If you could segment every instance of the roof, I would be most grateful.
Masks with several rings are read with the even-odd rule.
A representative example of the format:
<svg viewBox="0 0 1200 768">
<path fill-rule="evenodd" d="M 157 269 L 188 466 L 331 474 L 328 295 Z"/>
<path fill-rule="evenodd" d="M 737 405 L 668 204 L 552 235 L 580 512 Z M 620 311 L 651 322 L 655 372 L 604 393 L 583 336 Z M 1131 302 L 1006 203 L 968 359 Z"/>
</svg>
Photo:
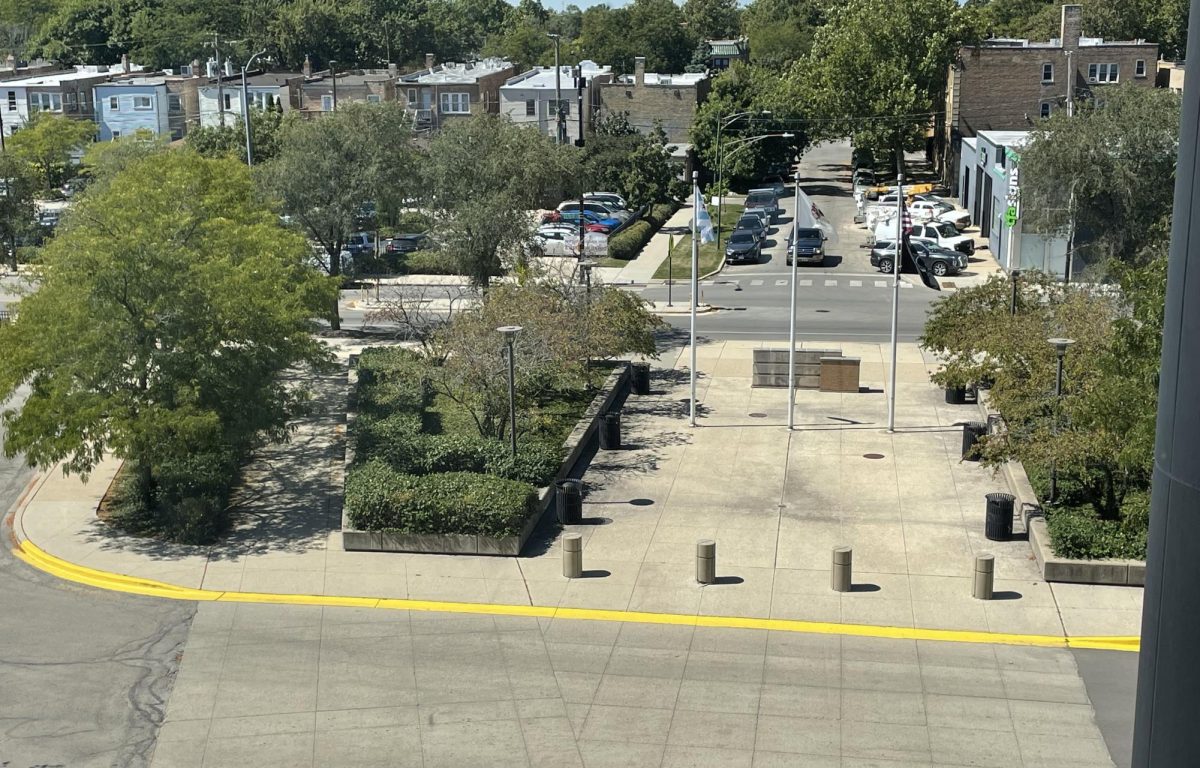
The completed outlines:
<svg viewBox="0 0 1200 768">
<path fill-rule="evenodd" d="M 744 37 L 739 39 L 709 40 L 706 41 L 710 49 L 710 55 L 715 56 L 736 56 L 746 54 L 747 41 Z"/>
<path fill-rule="evenodd" d="M 119 64 L 110 68 L 104 67 L 88 67 L 78 68 L 73 72 L 58 72 L 50 74 L 38 75 L 20 79 L 4 81 L 4 87 L 49 87 L 61 85 L 62 83 L 102 76 L 106 76 L 123 73 Z M 130 68 L 136 71 L 140 71 L 142 67 Z"/>
<path fill-rule="evenodd" d="M 511 88 L 516 89 L 552 89 L 556 87 L 555 69 L 551 67 L 536 67 L 506 81 L 501 89 Z M 599 75 L 611 74 L 612 69 L 609 65 L 601 66 L 590 60 L 580 62 L 580 68 L 584 77 L 589 79 Z M 564 88 L 572 87 L 574 74 L 572 66 L 559 66 L 559 83 Z"/>
<path fill-rule="evenodd" d="M 471 84 L 477 82 L 480 78 L 499 73 L 514 66 L 507 60 L 496 58 L 490 58 L 466 63 L 448 62 L 399 77 L 400 82 L 411 84 Z"/>
<path fill-rule="evenodd" d="M 973 149 L 977 148 L 977 141 L 976 137 L 962 137 L 962 143 L 967 146 Z"/>
<path fill-rule="evenodd" d="M 650 73 L 644 73 L 644 84 L 649 85 L 687 87 L 693 87 L 699 82 L 708 78 L 708 74 L 704 72 L 697 73 L 668 74 Z M 635 83 L 635 75 L 622 75 L 615 82 L 628 85 Z"/>
<path fill-rule="evenodd" d="M 1031 131 L 991 130 L 978 132 L 977 137 L 985 140 L 995 146 L 1001 146 L 1016 149 L 1022 148 L 1027 144 Z"/>
<path fill-rule="evenodd" d="M 1022 38 L 991 38 L 981 42 L 980 47 L 987 48 L 1020 48 L 1043 49 L 1060 49 L 1063 47 L 1061 38 L 1052 38 L 1048 41 L 1032 41 Z M 1133 46 L 1155 46 L 1158 44 L 1139 39 L 1128 41 L 1107 41 L 1103 38 L 1080 37 L 1078 45 L 1082 48 L 1086 47 Z"/>
<path fill-rule="evenodd" d="M 148 76 L 128 78 L 96 84 L 96 87 L 154 87 L 166 84 L 168 78 L 161 76 Z"/>
</svg>

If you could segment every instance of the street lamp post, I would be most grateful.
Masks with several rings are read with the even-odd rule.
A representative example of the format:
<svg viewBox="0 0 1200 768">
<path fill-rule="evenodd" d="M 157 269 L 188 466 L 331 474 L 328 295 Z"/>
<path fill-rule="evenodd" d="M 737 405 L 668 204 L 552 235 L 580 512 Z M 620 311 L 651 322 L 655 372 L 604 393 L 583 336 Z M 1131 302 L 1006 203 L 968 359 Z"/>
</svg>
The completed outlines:
<svg viewBox="0 0 1200 768">
<path fill-rule="evenodd" d="M 728 117 L 718 116 L 718 125 L 716 139 L 717 171 L 717 188 L 721 196 L 717 211 L 716 244 L 719 252 L 721 245 L 721 232 L 722 212 L 725 196 L 721 186 L 723 178 L 722 165 L 721 135 L 725 128 L 742 118 L 757 114 L 759 116 L 769 116 L 773 113 L 768 110 L 762 110 L 756 113 L 749 111 L 737 113 Z"/>
<path fill-rule="evenodd" d="M 248 167 L 253 165 L 252 150 L 252 139 L 248 98 L 247 72 L 256 59 L 267 53 L 266 49 L 254 54 L 241 68 L 242 110 L 244 125 Z"/>
<path fill-rule="evenodd" d="M 791 264 L 790 287 L 789 344 L 788 399 L 789 403 L 787 423 L 789 431 L 794 429 L 795 365 L 797 294 L 797 276 L 798 262 L 797 253 L 798 225 L 800 198 L 800 171 L 795 172 L 794 208 L 792 237 L 787 252 L 787 261 Z"/>
<path fill-rule="evenodd" d="M 1059 427 L 1059 408 L 1061 400 L 1063 383 L 1064 357 L 1069 347 L 1073 344 L 1075 340 L 1064 338 L 1051 338 L 1047 341 L 1056 348 L 1057 362 L 1055 393 L 1055 412 L 1053 426 L 1055 435 L 1057 436 Z M 1056 461 L 1052 460 L 1049 496 L 1049 503 L 1057 502 L 1057 470 Z"/>
<path fill-rule="evenodd" d="M 330 59 L 329 65 L 332 87 L 332 110 L 330 111 L 336 112 L 337 108 L 337 94 L 336 71 L 336 61 Z"/>
<path fill-rule="evenodd" d="M 496 329 L 504 336 L 507 346 L 508 387 L 509 395 L 510 425 L 510 437 L 511 453 L 515 458 L 517 451 L 517 441 L 515 395 L 515 368 L 514 345 L 516 335 L 522 330 L 522 326 L 502 326 Z"/>
<path fill-rule="evenodd" d="M 592 286 L 591 277 L 592 269 L 600 263 L 593 259 L 583 259 L 579 263 L 582 273 L 583 280 L 586 286 L 584 324 L 584 346 L 586 351 L 585 370 L 590 379 L 590 310 Z"/>
<path fill-rule="evenodd" d="M 1018 283 L 1021 272 L 1018 268 L 1010 271 L 1011 289 L 1011 295 L 1010 312 L 1012 316 L 1016 316 L 1017 312 L 1018 292 Z"/>
<path fill-rule="evenodd" d="M 564 124 L 562 112 L 561 85 L 561 74 L 559 53 L 560 47 L 560 35 L 556 33 L 547 33 L 547 36 L 551 38 L 554 42 L 554 48 L 555 56 L 554 60 L 555 74 L 555 140 L 556 144 L 562 144 L 563 140 Z"/>
</svg>

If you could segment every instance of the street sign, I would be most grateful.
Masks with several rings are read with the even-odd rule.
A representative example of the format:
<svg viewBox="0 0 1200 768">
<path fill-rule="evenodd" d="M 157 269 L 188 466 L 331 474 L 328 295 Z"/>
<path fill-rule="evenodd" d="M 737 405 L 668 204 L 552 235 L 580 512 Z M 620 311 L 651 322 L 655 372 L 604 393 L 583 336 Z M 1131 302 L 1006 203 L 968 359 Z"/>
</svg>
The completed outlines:
<svg viewBox="0 0 1200 768">
<path fill-rule="evenodd" d="M 1016 223 L 1018 216 L 1018 212 L 1016 206 L 1011 205 L 1006 209 L 1003 220 L 1006 227 L 1012 228 Z"/>
</svg>

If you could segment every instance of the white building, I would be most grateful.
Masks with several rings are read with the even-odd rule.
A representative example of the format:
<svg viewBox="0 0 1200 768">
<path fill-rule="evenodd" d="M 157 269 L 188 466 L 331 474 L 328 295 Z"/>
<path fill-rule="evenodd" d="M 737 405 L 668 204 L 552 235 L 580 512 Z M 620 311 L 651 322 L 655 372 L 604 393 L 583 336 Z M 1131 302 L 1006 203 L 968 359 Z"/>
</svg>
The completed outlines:
<svg viewBox="0 0 1200 768">
<path fill-rule="evenodd" d="M 536 67 L 508 80 L 499 90 L 501 114 L 507 115 L 514 123 L 534 127 L 548 136 L 556 135 L 557 114 L 555 109 L 556 75 L 554 67 Z M 566 140 L 572 143 L 580 137 L 576 69 L 571 66 L 560 66 L 557 78 L 563 104 Z M 599 85 L 611 81 L 613 76 L 611 66 L 601 66 L 590 60 L 580 62 L 579 69 L 585 81 L 583 96 L 584 110 L 584 132 L 588 130 L 599 106 Z"/>
<path fill-rule="evenodd" d="M 120 65 L 108 66 L 78 66 L 74 71 L 37 75 L 24 78 L 0 81 L 0 122 L 3 126 L 3 133 L 6 138 L 24 127 L 33 113 L 44 111 L 84 120 L 95 120 L 92 87 L 126 71 Z"/>
<path fill-rule="evenodd" d="M 299 89 L 304 77 L 302 73 L 269 72 L 247 75 L 247 92 L 249 104 L 252 109 L 277 109 L 286 112 L 299 108 Z M 224 123 L 231 126 L 242 116 L 242 92 L 240 75 L 223 78 L 219 87 L 215 82 L 198 88 L 200 126 L 215 127 L 221 124 L 221 113 L 224 112 Z"/>
</svg>

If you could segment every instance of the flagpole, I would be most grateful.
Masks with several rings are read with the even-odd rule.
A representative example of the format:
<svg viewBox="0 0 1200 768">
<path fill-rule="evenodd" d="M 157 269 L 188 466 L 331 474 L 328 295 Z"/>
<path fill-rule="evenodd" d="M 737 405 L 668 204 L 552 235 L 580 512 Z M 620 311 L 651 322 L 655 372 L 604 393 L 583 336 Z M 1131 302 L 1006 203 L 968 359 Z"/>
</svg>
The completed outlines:
<svg viewBox="0 0 1200 768">
<path fill-rule="evenodd" d="M 690 426 L 695 428 L 697 407 L 696 397 L 697 383 L 697 365 L 696 332 L 698 289 L 698 241 L 699 235 L 698 220 L 701 209 L 698 182 L 698 171 L 693 171 L 692 177 L 693 185 L 693 199 L 691 269 L 690 343 Z"/>
<path fill-rule="evenodd" d="M 800 173 L 798 169 L 795 174 L 793 229 L 791 241 L 788 251 L 788 258 L 791 262 L 790 289 L 788 376 L 788 400 L 789 404 L 787 422 L 788 430 L 794 429 L 795 374 L 797 291 L 798 247 L 798 224 L 800 205 Z"/>
<path fill-rule="evenodd" d="M 897 370 L 897 344 L 898 306 L 901 264 L 903 256 L 904 177 L 902 169 L 903 155 L 901 150 L 898 161 L 901 168 L 898 173 L 896 231 L 896 249 L 893 261 L 893 297 L 890 339 L 891 351 L 890 383 L 888 389 L 888 418 L 887 429 L 889 433 L 895 432 L 895 410 Z"/>
</svg>

